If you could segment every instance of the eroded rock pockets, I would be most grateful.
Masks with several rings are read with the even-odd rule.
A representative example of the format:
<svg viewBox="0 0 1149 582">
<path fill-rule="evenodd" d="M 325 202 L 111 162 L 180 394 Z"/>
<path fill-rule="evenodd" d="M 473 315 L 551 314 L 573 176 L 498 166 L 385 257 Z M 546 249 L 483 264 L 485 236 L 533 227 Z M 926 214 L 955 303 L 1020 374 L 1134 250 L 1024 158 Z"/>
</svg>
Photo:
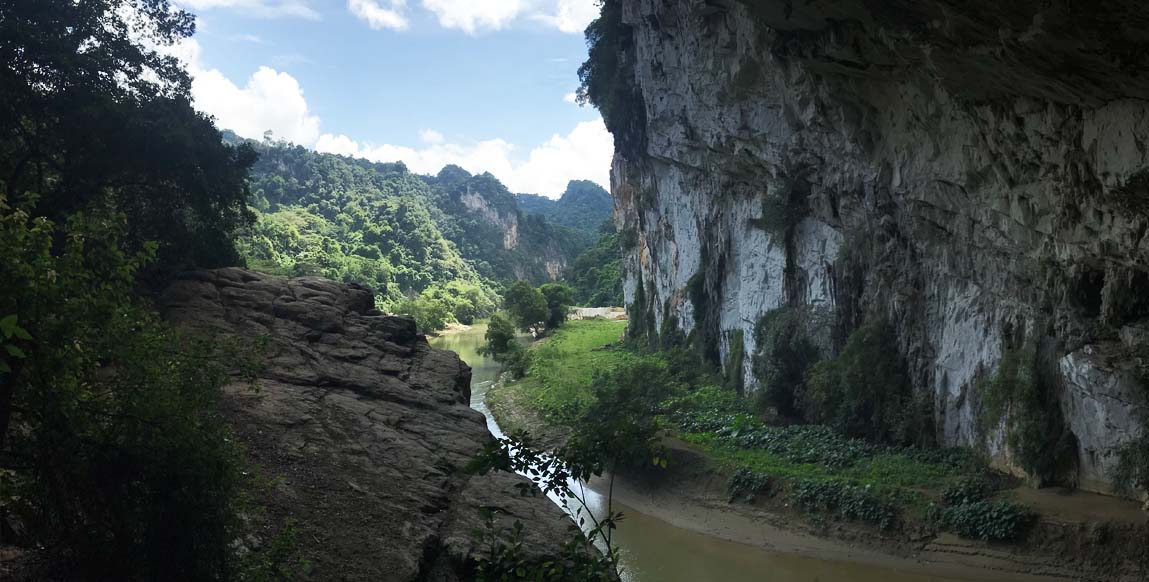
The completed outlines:
<svg viewBox="0 0 1149 582">
<path fill-rule="evenodd" d="M 522 497 L 516 486 L 523 479 L 502 473 L 472 478 L 461 469 L 492 439 L 481 414 L 469 408 L 470 368 L 453 353 L 431 348 L 409 318 L 384 315 L 375 310 L 373 294 L 366 288 L 315 278 L 284 278 L 235 269 L 186 272 L 163 292 L 158 303 L 169 320 L 187 330 L 249 339 L 266 345 L 256 387 L 240 380 L 226 387 L 222 406 L 253 467 L 269 485 L 268 510 L 274 517 L 294 520 L 300 547 L 311 565 L 308 575 L 315 580 L 453 580 L 465 578 L 473 546 L 472 529 L 481 527 L 480 506 L 503 509 L 506 520 L 518 519 L 527 524 L 527 548 L 540 554 L 555 554 L 566 537 L 569 520 L 544 497 Z"/>
</svg>

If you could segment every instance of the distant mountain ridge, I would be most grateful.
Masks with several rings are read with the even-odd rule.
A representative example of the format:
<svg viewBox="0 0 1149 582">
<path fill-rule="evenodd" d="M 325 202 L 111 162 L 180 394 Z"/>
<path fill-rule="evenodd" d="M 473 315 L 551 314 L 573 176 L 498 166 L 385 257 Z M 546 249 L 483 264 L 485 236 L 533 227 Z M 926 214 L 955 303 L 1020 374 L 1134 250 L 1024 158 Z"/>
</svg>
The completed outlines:
<svg viewBox="0 0 1149 582">
<path fill-rule="evenodd" d="M 571 180 L 563 195 L 557 200 L 534 194 L 515 194 L 519 209 L 526 213 L 544 217 L 551 223 L 574 229 L 587 235 L 590 242 L 597 238 L 601 225 L 613 215 L 613 201 L 609 192 L 594 182 L 587 180 Z"/>
<path fill-rule="evenodd" d="M 318 275 L 342 281 L 362 283 L 376 290 L 381 300 L 390 305 L 430 290 L 478 288 L 489 298 L 507 281 L 526 280 L 536 284 L 563 279 L 577 255 L 594 243 L 594 239 L 573 228 L 552 223 L 543 215 L 522 211 L 515 196 L 491 173 L 473 174 L 451 164 L 432 177 L 411 173 L 403 163 L 380 163 L 314 151 L 285 143 L 255 142 L 225 132 L 226 141 L 248 143 L 261 155 L 251 172 L 252 206 L 259 220 L 239 245 L 250 267 L 284 275 Z"/>
</svg>

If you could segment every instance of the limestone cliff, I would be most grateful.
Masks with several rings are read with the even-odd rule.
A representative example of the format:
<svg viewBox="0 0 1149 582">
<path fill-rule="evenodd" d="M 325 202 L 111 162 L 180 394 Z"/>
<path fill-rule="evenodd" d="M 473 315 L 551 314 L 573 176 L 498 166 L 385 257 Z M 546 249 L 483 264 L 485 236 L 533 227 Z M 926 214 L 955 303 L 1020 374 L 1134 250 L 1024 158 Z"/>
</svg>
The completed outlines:
<svg viewBox="0 0 1149 582">
<path fill-rule="evenodd" d="M 311 564 L 311 580 L 451 581 L 468 578 L 468 557 L 473 548 L 472 529 L 481 527 L 480 506 L 503 509 L 506 520 L 518 519 L 527 524 L 527 553 L 555 555 L 568 534 L 569 519 L 545 497 L 522 497 L 515 486 L 527 481 L 517 476 L 496 473 L 471 478 L 461 470 L 491 438 L 482 415 L 469 407 L 470 369 L 453 353 L 430 348 L 409 318 L 379 315 L 370 290 L 316 278 L 285 279 L 234 268 L 184 274 L 161 295 L 160 304 L 167 317 L 181 327 L 231 336 L 266 339 L 266 363 L 255 388 L 242 381 L 226 387 L 223 408 L 252 465 L 272 488 L 269 513 L 295 520 L 300 545 Z"/>
<path fill-rule="evenodd" d="M 617 139 L 612 181 L 618 226 L 628 247 L 626 293 L 634 321 L 648 321 L 649 334 L 678 332 L 711 339 L 717 358 L 754 390 L 755 324 L 772 309 L 788 305 L 806 310 L 809 335 L 831 353 L 868 317 L 891 321 L 914 386 L 932 398 L 938 442 L 984 448 L 1005 466 L 1018 466 L 1001 426 L 978 428 L 979 390 L 1008 350 L 1035 343 L 1055 411 L 1063 417 L 1057 437 L 1070 446 L 1073 470 L 1053 478 L 1105 490 L 1118 448 L 1137 436 L 1148 413 L 1141 384 L 1149 308 L 1149 12 L 1138 0 L 1097 3 L 1018 1 L 734 0 L 623 0 L 616 28 L 624 99 L 606 119 Z"/>
</svg>

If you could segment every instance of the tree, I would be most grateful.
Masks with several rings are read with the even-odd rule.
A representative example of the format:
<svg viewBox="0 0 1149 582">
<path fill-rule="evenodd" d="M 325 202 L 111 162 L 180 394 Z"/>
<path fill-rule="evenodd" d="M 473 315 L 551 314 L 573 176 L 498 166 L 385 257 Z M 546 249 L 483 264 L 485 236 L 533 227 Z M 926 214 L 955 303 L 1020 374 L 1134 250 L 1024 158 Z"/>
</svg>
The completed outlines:
<svg viewBox="0 0 1149 582">
<path fill-rule="evenodd" d="M 236 348 L 215 342 L 179 336 L 132 300 L 137 272 L 151 259 L 154 245 L 133 256 L 123 251 L 124 214 L 76 214 L 62 228 L 43 218 L 31 218 L 27 210 L 9 207 L 0 193 L 0 278 L 13 283 L 0 288 L 0 326 L 8 357 L 1 364 L 0 443 L 0 519 L 23 524 L 22 537 L 5 541 L 47 547 L 54 556 L 91 580 L 223 580 L 235 566 L 230 545 L 237 536 L 236 504 L 240 478 L 238 454 L 212 406 L 229 372 L 219 354 Z"/>
<path fill-rule="evenodd" d="M 247 208 L 247 172 L 256 157 L 250 148 L 225 145 L 210 119 L 194 110 L 190 102 L 190 79 L 176 58 L 162 51 L 194 33 L 194 16 L 172 8 L 168 0 L 11 0 L 0 5 L 0 177 L 8 201 L 15 202 L 26 192 L 37 192 L 39 201 L 31 211 L 59 223 L 73 213 L 102 203 L 127 216 L 124 244 L 133 251 L 140 251 L 148 241 L 159 242 L 159 257 L 166 266 L 235 264 L 239 259 L 231 244 L 232 233 L 253 219 Z"/>
<path fill-rule="evenodd" d="M 486 343 L 483 349 L 484 353 L 489 354 L 497 360 L 502 354 L 504 354 L 511 349 L 509 346 L 512 342 L 517 342 L 515 335 L 515 328 L 511 321 L 501 314 L 496 313 L 489 319 L 487 330 L 484 336 Z"/>
<path fill-rule="evenodd" d="M 505 304 L 516 324 L 524 331 L 531 331 L 537 335 L 541 334 L 543 327 L 549 316 L 549 311 L 546 297 L 538 290 L 525 281 L 517 281 L 508 289 L 504 295 Z"/>
<path fill-rule="evenodd" d="M 548 314 L 546 320 L 546 325 L 547 329 L 554 329 L 565 323 L 569 309 L 573 301 L 571 288 L 563 284 L 555 283 L 547 283 L 538 288 L 546 300 Z"/>
</svg>

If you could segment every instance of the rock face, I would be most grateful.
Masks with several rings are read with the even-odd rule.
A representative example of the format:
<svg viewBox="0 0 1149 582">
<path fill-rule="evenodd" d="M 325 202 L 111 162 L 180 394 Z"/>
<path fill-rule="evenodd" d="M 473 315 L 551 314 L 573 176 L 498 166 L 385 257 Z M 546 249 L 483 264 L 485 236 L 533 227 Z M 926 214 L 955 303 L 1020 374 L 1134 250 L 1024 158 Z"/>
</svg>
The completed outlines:
<svg viewBox="0 0 1149 582">
<path fill-rule="evenodd" d="M 916 3 L 857 0 L 624 0 L 621 13 L 621 78 L 632 96 L 624 119 L 607 119 L 617 141 L 611 180 L 618 226 L 628 247 L 626 293 L 634 321 L 646 322 L 651 334 L 681 333 L 711 338 L 722 363 L 754 390 L 755 323 L 769 310 L 790 305 L 810 312 L 809 331 L 830 354 L 866 318 L 881 317 L 892 323 L 915 387 L 932 398 L 940 443 L 983 447 L 1006 467 L 1018 467 L 1000 427 L 978 428 L 979 380 L 990 377 L 1006 351 L 1034 341 L 1043 362 L 1075 468 L 1061 478 L 1091 489 L 1106 490 L 1118 448 L 1137 436 L 1148 413 L 1141 384 L 1149 304 L 1149 28 L 1149 8 L 1134 0 L 1106 4 L 928 0 Z"/>
<path fill-rule="evenodd" d="M 470 370 L 454 353 L 431 349 L 409 318 L 379 315 L 370 290 L 316 278 L 285 279 L 236 269 L 190 272 L 172 284 L 161 296 L 161 309 L 174 324 L 199 331 L 267 340 L 266 363 L 255 390 L 245 382 L 226 387 L 224 409 L 251 462 L 273 488 L 270 512 L 295 519 L 300 547 L 311 564 L 312 580 L 450 581 L 467 578 L 468 557 L 474 544 L 471 531 L 482 526 L 479 507 L 494 507 L 507 512 L 504 521 L 518 519 L 527 524 L 526 548 L 539 554 L 556 554 L 571 522 L 546 497 L 521 497 L 515 486 L 527 480 L 502 473 L 473 478 L 460 471 L 491 438 L 482 415 L 468 407 Z"/>
</svg>

